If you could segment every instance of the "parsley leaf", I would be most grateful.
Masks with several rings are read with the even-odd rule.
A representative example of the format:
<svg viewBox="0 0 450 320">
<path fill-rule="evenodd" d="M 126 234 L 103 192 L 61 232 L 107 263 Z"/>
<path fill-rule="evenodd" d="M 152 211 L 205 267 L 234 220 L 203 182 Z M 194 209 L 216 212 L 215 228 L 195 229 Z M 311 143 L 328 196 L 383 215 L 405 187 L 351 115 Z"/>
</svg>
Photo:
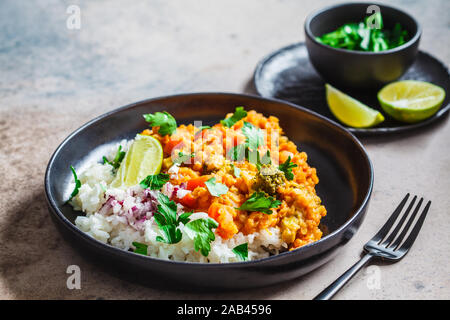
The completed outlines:
<svg viewBox="0 0 450 320">
<path fill-rule="evenodd" d="M 175 202 L 170 200 L 167 196 L 161 193 L 158 193 L 157 198 L 158 202 L 157 211 L 154 215 L 155 220 L 164 237 L 158 236 L 156 237 L 156 241 L 171 244 L 177 243 L 181 240 L 182 236 L 181 230 L 177 228 L 181 222 L 185 225 L 189 223 L 189 216 L 194 212 L 186 212 L 182 214 L 177 218 L 177 206 Z"/>
<path fill-rule="evenodd" d="M 119 146 L 114 159 L 113 158 L 113 162 L 110 162 L 104 155 L 103 158 L 103 164 L 109 163 L 114 169 L 118 169 L 126 153 L 127 152 L 121 151 L 122 147 L 120 144 Z"/>
<path fill-rule="evenodd" d="M 219 224 L 214 220 L 210 218 L 204 219 L 198 219 L 190 222 L 185 225 L 185 229 L 193 235 L 194 241 L 194 248 L 196 251 L 200 251 L 203 256 L 207 257 L 211 249 L 210 242 L 215 241 L 215 236 L 211 229 L 217 228 Z"/>
<path fill-rule="evenodd" d="M 245 111 L 243 107 L 236 107 L 235 110 L 234 114 L 230 117 L 220 121 L 222 125 L 223 125 L 227 127 L 231 127 L 237 122 L 243 118 L 247 116 L 247 112 Z"/>
<path fill-rule="evenodd" d="M 173 162 L 177 164 L 186 163 L 191 163 L 190 159 L 195 157 L 195 153 L 193 152 L 190 154 L 184 154 L 183 152 L 179 152 L 178 155 L 178 157 L 172 160 Z"/>
<path fill-rule="evenodd" d="M 263 131 L 259 128 L 257 128 L 252 124 L 248 122 L 244 122 L 244 126 L 242 128 L 242 132 L 246 137 L 246 144 L 245 142 L 246 147 L 250 149 L 250 151 L 255 151 L 259 148 L 258 147 L 263 145 L 264 143 L 264 136 Z"/>
<path fill-rule="evenodd" d="M 171 135 L 176 129 L 177 125 L 176 121 L 174 117 L 168 113 L 164 111 L 165 112 L 157 112 L 153 114 L 144 114 L 143 116 L 146 122 L 147 121 L 153 127 L 157 126 L 158 127 L 159 127 L 158 133 L 163 136 L 167 135 Z"/>
<path fill-rule="evenodd" d="M 156 175 L 148 175 L 145 179 L 140 182 L 140 186 L 144 189 L 150 188 L 152 190 L 157 190 L 161 189 L 164 184 L 169 181 L 170 176 L 168 174 L 160 173 Z"/>
<path fill-rule="evenodd" d="M 271 208 L 277 208 L 281 203 L 281 201 L 277 200 L 273 197 L 269 196 L 264 192 L 254 192 L 237 210 L 253 211 L 262 212 L 266 214 L 273 214 Z"/>
<path fill-rule="evenodd" d="M 177 217 L 177 206 L 175 202 L 170 200 L 167 196 L 161 193 L 158 193 L 157 198 L 158 202 L 157 211 L 154 215 L 155 220 L 158 226 L 165 237 L 157 236 L 156 239 L 157 241 L 171 244 L 180 242 L 182 236 L 181 231 L 177 228 L 178 224 Z"/>
<path fill-rule="evenodd" d="M 136 242 L 132 242 L 132 245 L 135 247 L 134 252 L 135 253 L 145 255 L 149 254 L 148 253 L 147 248 L 148 250 L 148 245 L 142 243 Z"/>
<path fill-rule="evenodd" d="M 206 187 L 207 185 L 208 190 L 212 196 L 219 197 L 219 196 L 227 193 L 228 191 L 228 187 L 225 185 L 220 183 L 216 183 L 216 179 L 217 178 L 213 177 L 211 178 L 205 182 Z"/>
<path fill-rule="evenodd" d="M 291 160 L 291 156 L 289 156 L 287 160 L 283 163 L 279 165 L 279 170 L 284 172 L 284 174 L 287 180 L 291 180 L 295 177 L 294 176 L 292 172 L 292 168 L 297 167 L 297 164 L 292 163 Z"/>
<path fill-rule="evenodd" d="M 177 224 L 182 223 L 185 225 L 190 221 L 189 219 L 190 215 L 191 215 L 195 212 L 193 211 L 189 212 L 186 212 L 180 215 L 177 220 Z"/>
<path fill-rule="evenodd" d="M 70 166 L 72 172 L 74 177 L 75 182 L 75 186 L 68 201 L 67 202 L 71 201 L 73 197 L 74 197 L 79 193 L 79 189 L 81 186 L 81 182 L 78 178 L 74 168 L 73 166 Z"/>
<path fill-rule="evenodd" d="M 158 227 L 160 228 L 160 229 L 163 233 L 165 237 L 158 236 L 156 237 L 156 241 L 170 244 L 174 244 L 180 242 L 182 237 L 182 234 L 180 230 L 174 225 L 163 225 Z"/>
<path fill-rule="evenodd" d="M 244 243 L 242 244 L 237 246 L 232 249 L 232 251 L 240 260 L 244 261 L 248 259 L 248 243 Z"/>
</svg>

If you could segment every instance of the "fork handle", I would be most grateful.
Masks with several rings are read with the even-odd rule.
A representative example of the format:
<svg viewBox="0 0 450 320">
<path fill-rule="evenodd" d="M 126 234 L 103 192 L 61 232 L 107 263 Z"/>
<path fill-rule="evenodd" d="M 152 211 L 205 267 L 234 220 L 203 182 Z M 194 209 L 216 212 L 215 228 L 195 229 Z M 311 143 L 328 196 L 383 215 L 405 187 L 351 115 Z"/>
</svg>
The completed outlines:
<svg viewBox="0 0 450 320">
<path fill-rule="evenodd" d="M 374 257 L 371 253 L 367 253 L 356 263 L 336 280 L 315 297 L 313 300 L 328 300 L 336 294 L 355 274 Z"/>
</svg>

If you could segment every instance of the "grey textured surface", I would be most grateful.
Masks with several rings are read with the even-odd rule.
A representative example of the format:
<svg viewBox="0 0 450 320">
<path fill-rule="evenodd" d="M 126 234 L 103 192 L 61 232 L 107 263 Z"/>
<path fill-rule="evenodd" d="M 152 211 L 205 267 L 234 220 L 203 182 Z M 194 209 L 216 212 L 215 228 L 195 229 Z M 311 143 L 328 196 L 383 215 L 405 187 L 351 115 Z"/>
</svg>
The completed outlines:
<svg viewBox="0 0 450 320">
<path fill-rule="evenodd" d="M 334 1 L 257 0 L 239 1 L 162 1 L 26 1 L 2 0 L 0 6 L 0 298 L 5 299 L 95 299 L 108 298 L 157 299 L 164 298 L 187 299 L 221 298 L 304 299 L 312 298 L 358 259 L 362 245 L 383 223 L 397 203 L 406 192 L 423 194 L 433 202 L 430 213 L 414 246 L 405 259 L 395 264 L 374 264 L 360 273 L 337 295 L 336 299 L 450 299 L 449 221 L 450 157 L 449 137 L 450 124 L 447 118 L 432 127 L 411 134 L 382 138 L 363 140 L 375 167 L 374 191 L 366 220 L 358 233 L 336 259 L 314 272 L 290 283 L 258 290 L 216 294 L 185 293 L 157 290 L 126 282 L 110 275 L 87 261 L 64 242 L 50 220 L 44 199 L 43 178 L 46 165 L 57 145 L 72 131 L 94 117 L 117 107 L 146 98 L 176 93 L 205 91 L 252 92 L 250 81 L 255 65 L 263 56 L 280 47 L 303 40 L 302 24 L 308 13 Z M 450 22 L 448 17 L 441 14 L 450 11 L 450 2 L 446 0 L 420 1 L 389 1 L 405 9 L 418 18 L 424 29 L 421 47 L 448 64 L 450 60 L 449 38 Z M 66 286 L 66 267 L 74 264 L 79 265 L 82 272 L 81 290 L 69 290 Z M 67 6 L 77 3 L 81 10 L 81 30 L 66 29 Z M 370 288 L 374 274 L 379 274 L 380 288 Z"/>
</svg>

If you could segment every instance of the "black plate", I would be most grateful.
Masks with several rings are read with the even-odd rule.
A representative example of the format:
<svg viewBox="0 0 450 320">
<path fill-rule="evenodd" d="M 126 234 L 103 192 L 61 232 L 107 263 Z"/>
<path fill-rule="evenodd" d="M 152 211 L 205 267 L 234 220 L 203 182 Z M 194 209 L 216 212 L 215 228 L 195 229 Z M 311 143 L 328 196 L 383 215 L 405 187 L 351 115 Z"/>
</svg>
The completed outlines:
<svg viewBox="0 0 450 320">
<path fill-rule="evenodd" d="M 285 102 L 246 95 L 217 93 L 198 93 L 157 98 L 129 105 L 101 116 L 82 126 L 62 142 L 51 158 L 45 175 L 45 187 L 50 213 L 58 228 L 69 242 L 95 261 L 104 265 L 106 270 L 117 271 L 120 276 L 146 284 L 170 286 L 177 289 L 184 288 L 232 289 L 264 286 L 293 279 L 310 271 L 330 260 L 342 246 L 354 235 L 364 218 L 373 184 L 373 171 L 371 163 L 362 145 L 352 134 L 336 123 L 303 108 Z M 323 229 L 327 235 L 317 242 L 286 253 L 255 261 L 224 264 L 202 264 L 161 260 L 121 250 L 98 241 L 79 230 L 73 223 L 76 216 L 80 214 L 64 203 L 71 175 L 69 166 L 73 164 L 77 170 L 92 159 L 100 161 L 106 145 L 134 136 L 148 126 L 141 114 L 166 110 L 174 116 L 179 124 L 187 124 L 200 119 L 206 125 L 216 124 L 226 113 L 234 111 L 235 106 L 244 106 L 269 115 L 277 116 L 289 137 L 308 153 L 308 163 L 317 169 L 320 180 L 317 191 L 328 211 L 328 215 L 322 221 Z"/>
<path fill-rule="evenodd" d="M 330 111 L 326 102 L 324 82 L 315 70 L 309 60 L 307 49 L 304 43 L 298 43 L 283 48 L 269 55 L 258 64 L 254 76 L 254 84 L 258 94 L 267 98 L 275 98 L 285 100 L 310 109 L 333 120 L 337 121 Z M 382 111 L 377 99 L 377 90 L 343 91 L 371 107 L 380 110 L 385 116 L 385 121 L 377 126 L 372 128 L 363 129 L 347 127 L 350 131 L 358 135 L 378 135 L 395 132 L 401 132 L 411 130 L 428 125 L 445 115 L 450 108 L 450 78 L 449 71 L 443 63 L 423 51 L 419 51 L 416 61 L 410 68 L 399 80 L 418 80 L 430 82 L 442 87 L 446 92 L 446 97 L 439 111 L 429 119 L 415 124 L 402 123 L 390 118 Z"/>
</svg>

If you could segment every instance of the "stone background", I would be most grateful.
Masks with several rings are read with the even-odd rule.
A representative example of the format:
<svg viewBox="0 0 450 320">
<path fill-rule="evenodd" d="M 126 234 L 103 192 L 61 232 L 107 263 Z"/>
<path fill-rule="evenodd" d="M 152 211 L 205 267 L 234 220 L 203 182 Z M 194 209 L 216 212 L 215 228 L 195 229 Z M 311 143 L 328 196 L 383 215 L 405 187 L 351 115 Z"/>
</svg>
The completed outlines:
<svg viewBox="0 0 450 320">
<path fill-rule="evenodd" d="M 382 138 L 362 139 L 375 166 L 375 184 L 369 212 L 359 232 L 333 261 L 306 276 L 289 283 L 263 289 L 220 294 L 184 293 L 152 289 L 118 279 L 87 261 L 63 241 L 50 219 L 44 198 L 43 179 L 46 166 L 53 151 L 68 134 L 92 118 L 120 106 L 146 98 L 184 92 L 219 91 L 253 93 L 251 78 L 256 63 L 264 56 L 280 47 L 303 40 L 303 21 L 309 12 L 337 1 L 255 0 L 233 0 L 69 1 L 64 0 L 30 1 L 1 0 L 0 8 L 0 299 L 159 299 L 164 298 L 187 299 L 221 298 L 284 299 L 310 299 L 340 275 L 358 259 L 363 245 L 383 223 L 406 192 L 423 194 L 433 202 L 430 213 L 414 246 L 405 259 L 395 264 L 378 264 L 381 277 L 381 288 L 368 289 L 371 268 L 363 270 L 337 295 L 335 299 L 450 299 L 449 265 L 450 149 L 449 144 L 450 124 L 447 118 L 433 126 L 413 133 Z M 423 25 L 422 48 L 449 64 L 450 6 L 449 0 L 413 1 L 389 1 L 411 12 Z M 73 264 L 80 265 L 82 272 L 82 290 L 66 289 L 66 267 Z M 81 30 L 66 29 L 67 6 L 77 4 L 81 9 Z"/>
</svg>

